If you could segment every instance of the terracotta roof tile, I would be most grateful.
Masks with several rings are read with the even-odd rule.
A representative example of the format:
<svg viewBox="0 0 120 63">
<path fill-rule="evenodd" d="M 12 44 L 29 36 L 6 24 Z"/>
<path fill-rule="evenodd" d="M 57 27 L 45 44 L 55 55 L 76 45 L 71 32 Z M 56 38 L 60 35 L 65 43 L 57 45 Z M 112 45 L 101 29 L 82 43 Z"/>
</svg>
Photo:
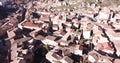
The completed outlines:
<svg viewBox="0 0 120 63">
<path fill-rule="evenodd" d="M 44 24 L 43 23 L 35 24 L 31 22 L 25 22 L 21 25 L 25 26 L 34 27 L 40 27 Z"/>
<path fill-rule="evenodd" d="M 105 42 L 103 43 L 98 43 L 97 47 L 101 50 L 109 50 L 113 51 L 113 49 L 110 43 L 111 42 Z"/>
</svg>

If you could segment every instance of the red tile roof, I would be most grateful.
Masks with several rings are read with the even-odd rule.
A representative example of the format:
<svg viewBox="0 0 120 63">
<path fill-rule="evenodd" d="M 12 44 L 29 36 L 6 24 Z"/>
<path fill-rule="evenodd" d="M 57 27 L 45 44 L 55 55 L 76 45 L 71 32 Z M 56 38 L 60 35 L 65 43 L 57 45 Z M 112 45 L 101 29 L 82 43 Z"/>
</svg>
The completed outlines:
<svg viewBox="0 0 120 63">
<path fill-rule="evenodd" d="M 104 50 L 109 50 L 113 51 L 113 49 L 110 43 L 111 42 L 105 42 L 103 43 L 98 43 L 97 47 L 99 48 L 97 49 Z"/>
<path fill-rule="evenodd" d="M 21 25 L 25 26 L 34 27 L 40 27 L 44 24 L 43 23 L 35 24 L 31 22 L 25 22 Z"/>
<path fill-rule="evenodd" d="M 79 46 L 79 50 L 83 50 L 83 46 Z"/>
</svg>

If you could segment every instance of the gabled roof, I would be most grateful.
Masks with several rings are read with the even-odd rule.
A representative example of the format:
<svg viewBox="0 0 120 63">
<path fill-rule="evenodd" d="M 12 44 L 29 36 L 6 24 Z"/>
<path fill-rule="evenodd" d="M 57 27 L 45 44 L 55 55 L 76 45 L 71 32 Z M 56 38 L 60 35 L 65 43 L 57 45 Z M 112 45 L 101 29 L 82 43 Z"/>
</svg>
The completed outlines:
<svg viewBox="0 0 120 63">
<path fill-rule="evenodd" d="M 40 27 L 44 24 L 43 23 L 35 24 L 31 22 L 25 22 L 21 25 L 31 27 Z"/>
<path fill-rule="evenodd" d="M 105 29 L 112 29 L 112 27 L 111 26 L 107 24 L 103 24 L 99 23 L 100 26 Z"/>
<path fill-rule="evenodd" d="M 97 62 L 99 60 L 99 56 L 95 53 L 89 53 L 88 60 L 90 61 Z M 90 60 L 93 59 L 95 60 Z"/>
<path fill-rule="evenodd" d="M 61 39 L 56 42 L 63 46 L 68 46 L 70 42 L 69 42 Z"/>
<path fill-rule="evenodd" d="M 53 36 L 48 35 L 50 36 L 46 36 L 45 39 L 53 40 L 53 41 L 57 38 Z"/>
<path fill-rule="evenodd" d="M 113 30 L 113 29 L 109 29 L 105 32 L 109 34 L 107 35 L 110 35 L 114 38 L 119 37 L 120 39 L 120 33 L 118 31 L 118 33 Z"/>
<path fill-rule="evenodd" d="M 107 50 L 114 51 L 112 46 L 110 42 L 106 42 L 102 43 L 98 43 L 97 46 L 99 50 Z"/>
<path fill-rule="evenodd" d="M 45 37 L 40 35 L 37 35 L 35 38 L 35 39 L 40 40 L 44 40 Z"/>
<path fill-rule="evenodd" d="M 15 43 L 21 43 L 27 41 L 31 39 L 31 37 L 25 37 L 17 40 L 15 40 Z"/>
<path fill-rule="evenodd" d="M 56 53 L 53 53 L 52 56 L 58 60 L 62 59 L 62 56 Z"/>
</svg>

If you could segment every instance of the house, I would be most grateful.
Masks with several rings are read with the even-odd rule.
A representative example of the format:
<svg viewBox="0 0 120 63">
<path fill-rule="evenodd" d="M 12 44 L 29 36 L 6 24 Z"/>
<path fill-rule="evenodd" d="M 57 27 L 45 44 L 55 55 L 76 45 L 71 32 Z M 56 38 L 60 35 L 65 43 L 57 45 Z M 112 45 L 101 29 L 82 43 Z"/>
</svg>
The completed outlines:
<svg viewBox="0 0 120 63">
<path fill-rule="evenodd" d="M 66 34 L 66 31 L 62 29 L 60 32 L 60 35 L 63 36 Z"/>
<path fill-rule="evenodd" d="M 120 19 L 119 17 L 120 15 L 120 13 L 115 14 L 115 17 L 114 18 L 116 19 Z M 117 9 L 118 9 L 118 8 L 117 7 Z M 113 21 L 112 20 L 112 22 L 113 22 Z M 114 23 L 115 23 L 115 22 L 114 21 Z"/>
<path fill-rule="evenodd" d="M 68 46 L 70 42 L 60 39 L 61 40 L 55 41 L 58 43 L 62 46 Z"/>
<path fill-rule="evenodd" d="M 60 39 L 67 41 L 67 39 L 70 35 L 72 33 L 68 32 Z"/>
<path fill-rule="evenodd" d="M 71 50 L 70 49 L 66 47 L 65 49 L 65 46 L 62 50 L 62 52 L 63 56 L 67 56 L 71 55 Z"/>
<path fill-rule="evenodd" d="M 62 37 L 62 36 L 59 31 L 54 31 L 53 34 L 53 36 L 58 36 Z"/>
<path fill-rule="evenodd" d="M 22 44 L 22 43 L 30 40 L 32 38 L 30 37 L 23 37 L 25 38 L 21 38 L 14 41 L 14 42 L 18 44 Z"/>
<path fill-rule="evenodd" d="M 116 32 L 112 29 L 107 29 L 107 31 L 105 31 L 105 32 L 110 39 L 111 41 L 116 40 L 120 40 L 120 33 L 118 32 L 119 33 Z"/>
<path fill-rule="evenodd" d="M 55 63 L 63 58 L 62 56 L 56 53 L 54 53 L 56 52 L 52 50 L 50 51 L 46 54 L 46 59 L 50 61 L 51 63 Z"/>
<path fill-rule="evenodd" d="M 63 59 L 59 60 L 62 62 L 60 63 L 73 63 L 73 60 L 67 56 L 64 56 Z"/>
<path fill-rule="evenodd" d="M 105 55 L 100 54 L 100 52 L 98 52 L 94 50 L 88 53 L 88 60 L 92 63 L 112 63 L 113 58 Z"/>
<path fill-rule="evenodd" d="M 112 26 L 116 29 L 120 29 L 120 23 L 113 23 Z"/>
<path fill-rule="evenodd" d="M 45 37 L 41 35 L 37 35 L 34 39 L 39 40 L 44 40 L 45 38 Z"/>
<path fill-rule="evenodd" d="M 72 30 L 71 27 L 67 26 L 66 29 L 67 32 L 70 32 Z"/>
<path fill-rule="evenodd" d="M 84 29 L 84 26 L 86 28 L 88 23 L 92 22 L 91 21 L 88 17 L 83 17 L 85 18 L 82 18 L 80 22 Z"/>
<path fill-rule="evenodd" d="M 120 56 L 120 49 L 119 44 L 120 46 L 120 40 L 116 40 L 112 41 L 116 49 L 116 52 L 117 56 Z"/>
<path fill-rule="evenodd" d="M 110 12 L 110 11 L 107 7 L 103 7 L 101 11 L 99 11 L 99 13 L 97 17 L 95 17 L 99 20 L 108 20 Z"/>
<path fill-rule="evenodd" d="M 22 48 L 20 47 L 24 48 L 28 48 L 28 47 L 30 43 L 30 42 L 27 41 L 31 40 L 31 37 L 25 37 L 23 38 L 22 38 L 15 40 L 13 44 L 17 44 L 16 43 L 18 44 L 16 45 L 19 49 L 19 47 Z M 30 47 L 31 47 L 31 46 L 30 45 Z"/>
<path fill-rule="evenodd" d="M 104 34 L 101 28 L 95 25 L 94 24 L 93 31 L 93 35 L 94 33 L 93 38 L 93 44 L 96 45 L 97 45 L 97 43 L 109 42 L 107 38 L 107 37 L 102 36 L 104 35 Z"/>
<path fill-rule="evenodd" d="M 7 31 L 8 38 L 10 39 L 14 37 L 15 36 L 17 35 L 13 32 L 15 31 Z"/>
<path fill-rule="evenodd" d="M 65 22 L 64 24 L 69 27 L 73 26 L 72 25 L 72 23 L 70 22 Z"/>
<path fill-rule="evenodd" d="M 82 15 L 89 17 L 93 17 L 93 16 L 95 12 L 92 8 L 88 8 L 82 12 Z"/>
<path fill-rule="evenodd" d="M 52 36 L 46 36 L 44 40 L 42 40 L 43 44 L 47 45 L 56 46 L 59 44 L 55 41 L 56 37 Z"/>
<path fill-rule="evenodd" d="M 54 24 L 58 24 L 59 22 L 59 16 L 53 16 L 52 15 L 51 20 L 53 23 Z"/>
<path fill-rule="evenodd" d="M 24 22 L 21 24 L 23 27 L 23 28 L 34 29 L 41 29 L 41 28 L 43 24 L 44 23 L 35 24 L 31 22 L 26 22 L 28 21 Z"/>
<path fill-rule="evenodd" d="M 14 37 L 17 35 L 13 32 L 15 31 L 7 31 L 8 38 L 12 44 L 15 40 L 14 39 Z"/>
<path fill-rule="evenodd" d="M 91 34 L 91 30 L 89 30 L 83 29 L 83 36 L 85 39 L 89 39 L 91 35 L 89 34 Z"/>
<path fill-rule="evenodd" d="M 108 42 L 108 41 L 107 37 L 103 37 L 102 35 L 97 34 L 92 38 L 97 40 L 97 43 L 101 43 Z"/>
<path fill-rule="evenodd" d="M 89 53 L 88 56 L 88 60 L 93 63 L 97 63 L 97 62 L 99 59 L 98 55 L 95 53 Z"/>
<path fill-rule="evenodd" d="M 97 34 L 98 35 L 99 33 L 99 35 L 103 34 L 102 29 L 96 25 L 94 25 L 92 30 L 94 31 L 92 32 L 96 35 Z"/>
<path fill-rule="evenodd" d="M 97 45 L 97 49 L 107 53 L 112 54 L 114 53 L 114 50 L 111 43 L 109 42 L 106 42 L 102 43 L 98 43 Z"/>
<path fill-rule="evenodd" d="M 110 25 L 106 24 L 101 24 L 99 23 L 102 28 L 107 30 L 108 29 L 112 29 L 112 27 Z"/>
<path fill-rule="evenodd" d="M 49 21 L 49 19 L 50 13 L 46 12 L 39 12 L 41 15 L 40 20 L 43 21 Z"/>
<path fill-rule="evenodd" d="M 93 30 L 92 29 L 94 25 L 92 23 L 88 23 L 87 25 L 87 29 L 89 30 Z"/>
<path fill-rule="evenodd" d="M 22 50 L 23 55 L 24 54 L 27 54 L 28 50 L 26 49 L 24 50 Z"/>
<path fill-rule="evenodd" d="M 78 44 L 80 39 L 82 38 L 82 33 L 80 32 L 75 32 L 72 34 L 71 32 L 71 34 L 68 38 L 67 40 L 70 42 L 74 42 Z"/>
<path fill-rule="evenodd" d="M 36 37 L 37 33 L 42 29 L 37 29 L 29 33 L 30 36 L 35 37 Z"/>
<path fill-rule="evenodd" d="M 72 52 L 76 55 L 78 55 L 82 56 L 83 54 L 83 46 L 77 45 L 74 47 L 74 52 Z"/>
<path fill-rule="evenodd" d="M 55 30 L 59 30 L 59 26 L 57 24 L 53 24 L 53 25 L 52 29 Z"/>
<path fill-rule="evenodd" d="M 76 28 L 79 28 L 80 24 L 81 23 L 77 22 L 73 24 Z"/>
</svg>

